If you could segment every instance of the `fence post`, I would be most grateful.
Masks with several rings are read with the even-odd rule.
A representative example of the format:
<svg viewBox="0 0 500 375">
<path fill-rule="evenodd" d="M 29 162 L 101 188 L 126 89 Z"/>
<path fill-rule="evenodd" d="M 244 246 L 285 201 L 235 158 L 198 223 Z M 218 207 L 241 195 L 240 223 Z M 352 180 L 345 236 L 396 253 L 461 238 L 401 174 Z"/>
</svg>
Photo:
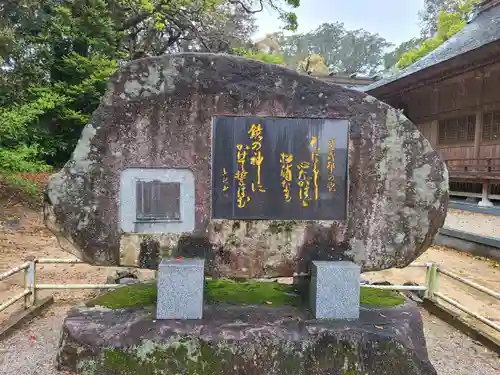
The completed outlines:
<svg viewBox="0 0 500 375">
<path fill-rule="evenodd" d="M 425 284 L 427 288 L 424 296 L 426 299 L 433 300 L 434 298 L 434 294 L 438 289 L 438 265 L 434 263 L 429 264 L 427 268 Z"/>
<path fill-rule="evenodd" d="M 25 270 L 25 279 L 24 283 L 25 287 L 29 289 L 30 293 L 29 295 L 25 296 L 25 309 L 35 305 L 37 301 L 36 278 L 36 257 L 30 257 L 26 260 L 30 262 L 27 270 Z"/>
<path fill-rule="evenodd" d="M 29 268 L 25 268 L 23 271 L 23 290 L 27 290 L 29 287 L 29 281 L 28 277 L 29 273 Z M 24 295 L 24 309 L 27 309 L 29 306 L 30 300 L 29 302 L 30 295 L 26 295 L 25 297 Z"/>
</svg>

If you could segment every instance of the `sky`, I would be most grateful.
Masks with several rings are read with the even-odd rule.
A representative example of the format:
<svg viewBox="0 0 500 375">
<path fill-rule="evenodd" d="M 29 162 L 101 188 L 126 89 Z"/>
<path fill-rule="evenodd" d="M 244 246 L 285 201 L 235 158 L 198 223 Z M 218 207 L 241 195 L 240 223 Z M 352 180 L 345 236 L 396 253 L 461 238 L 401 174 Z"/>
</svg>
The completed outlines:
<svg viewBox="0 0 500 375">
<path fill-rule="evenodd" d="M 301 0 L 301 6 L 294 11 L 298 17 L 299 28 L 298 32 L 307 32 L 313 30 L 321 24 L 327 22 L 343 22 L 346 29 L 351 30 L 362 28 L 372 33 L 378 33 L 388 41 L 396 45 L 419 35 L 419 28 L 418 11 L 422 9 L 424 0 Z M 253 38 L 255 40 L 275 31 L 279 31 L 280 24 L 277 20 L 277 16 L 265 10 L 257 15 L 257 22 L 259 29 Z"/>
</svg>

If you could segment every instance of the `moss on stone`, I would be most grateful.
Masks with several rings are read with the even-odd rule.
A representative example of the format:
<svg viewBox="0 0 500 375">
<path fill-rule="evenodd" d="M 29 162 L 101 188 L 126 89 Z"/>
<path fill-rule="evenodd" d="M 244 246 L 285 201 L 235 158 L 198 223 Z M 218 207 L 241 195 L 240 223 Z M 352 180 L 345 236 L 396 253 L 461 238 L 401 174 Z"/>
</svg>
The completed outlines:
<svg viewBox="0 0 500 375">
<path fill-rule="evenodd" d="M 260 305 L 265 304 L 273 306 L 291 305 L 298 306 L 301 300 L 294 285 L 288 285 L 271 282 L 260 282 L 256 281 L 238 282 L 230 280 L 206 280 L 205 289 L 205 299 L 208 304 L 223 303 L 242 305 Z M 146 282 L 121 287 L 100 296 L 88 302 L 86 306 L 101 306 L 114 309 L 136 307 L 152 305 L 156 304 L 157 294 L 156 282 Z M 404 303 L 404 297 L 392 291 L 361 287 L 361 304 L 372 307 L 394 307 Z"/>
<path fill-rule="evenodd" d="M 362 305 L 374 307 L 384 308 L 393 307 L 401 305 L 405 302 L 405 297 L 398 293 L 390 290 L 377 289 L 361 286 L 361 292 L 360 301 Z"/>
<path fill-rule="evenodd" d="M 174 374 L 193 375 L 226 375 L 239 372 L 239 366 L 250 364 L 257 368 L 262 365 L 261 360 L 267 361 L 271 365 L 278 363 L 288 371 L 284 373 L 296 374 L 300 372 L 301 360 L 293 353 L 293 348 L 286 345 L 282 346 L 275 342 L 267 343 L 270 350 L 255 347 L 252 343 L 247 348 L 222 342 L 216 343 L 210 343 L 195 339 L 178 337 L 169 342 L 159 343 L 145 340 L 138 346 L 126 348 L 105 348 L 96 360 L 81 360 L 78 365 L 78 370 L 84 375 L 132 375 Z M 264 357 L 255 357 L 256 353 Z M 251 364 L 258 358 L 259 362 Z"/>
<path fill-rule="evenodd" d="M 156 282 L 144 282 L 142 283 L 138 283 L 131 285 L 123 286 L 101 295 L 87 302 L 86 306 L 90 307 L 101 306 L 113 309 L 137 307 L 154 305 L 156 303 L 157 295 Z"/>
<path fill-rule="evenodd" d="M 293 285 L 287 285 L 270 282 L 238 282 L 230 280 L 207 280 L 205 292 L 205 296 L 208 303 L 225 303 L 243 305 L 259 305 L 263 304 L 278 305 L 296 305 L 300 304 L 300 299 Z"/>
<path fill-rule="evenodd" d="M 78 369 L 84 375 L 131 375 L 175 374 L 192 375 L 226 375 L 247 370 L 246 365 L 255 370 L 272 366 L 274 370 L 281 374 L 296 374 L 304 372 L 304 367 L 314 366 L 319 369 L 329 369 L 333 363 L 338 363 L 342 375 L 359 375 L 356 369 L 358 358 L 352 353 L 347 353 L 346 350 L 357 351 L 354 346 L 328 345 L 328 355 L 317 358 L 318 353 L 312 342 L 305 341 L 301 353 L 297 352 L 297 348 L 285 344 L 279 340 L 259 343 L 257 347 L 251 344 L 243 346 L 229 345 L 222 343 L 208 343 L 198 340 L 183 338 L 174 341 L 160 344 L 147 341 L 138 346 L 125 349 L 109 348 L 104 349 L 98 359 L 89 361 L 84 360 L 79 363 Z"/>
<path fill-rule="evenodd" d="M 413 361 L 406 358 L 401 346 L 391 341 L 372 342 L 372 347 L 378 349 L 374 357 L 363 355 L 364 352 L 373 354 L 363 341 L 342 339 L 334 336 L 325 336 L 318 340 L 304 340 L 299 346 L 278 337 L 263 338 L 261 335 L 250 341 L 232 342 L 221 341 L 209 342 L 197 338 L 174 336 L 167 341 L 159 342 L 144 340 L 138 345 L 120 348 L 104 348 L 97 357 L 79 359 L 76 364 L 78 372 L 83 375 L 158 375 L 162 374 L 205 375 L 222 375 L 260 373 L 270 369 L 277 374 L 301 374 L 312 370 L 315 374 L 330 372 L 336 368 L 338 375 L 357 375 L 395 373 L 415 374 L 420 372 Z"/>
</svg>

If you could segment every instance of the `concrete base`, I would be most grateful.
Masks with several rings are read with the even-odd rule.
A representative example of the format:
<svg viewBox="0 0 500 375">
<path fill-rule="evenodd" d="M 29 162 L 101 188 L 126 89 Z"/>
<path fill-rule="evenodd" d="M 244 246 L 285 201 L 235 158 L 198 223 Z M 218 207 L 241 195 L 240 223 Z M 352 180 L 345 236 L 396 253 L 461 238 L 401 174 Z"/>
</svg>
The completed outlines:
<svg viewBox="0 0 500 375">
<path fill-rule="evenodd" d="M 478 202 L 478 206 L 485 207 L 492 207 L 495 205 L 488 199 L 483 198 Z"/>
<path fill-rule="evenodd" d="M 450 208 L 462 210 L 476 213 L 480 213 L 498 216 L 500 216 L 500 208 L 498 205 L 498 201 L 495 202 L 493 207 L 481 207 L 476 204 L 478 203 L 472 204 L 468 204 L 464 202 L 456 201 L 450 201 L 448 207 Z"/>
<path fill-rule="evenodd" d="M 493 203 L 488 199 L 489 193 L 490 188 L 488 183 L 483 183 L 482 190 L 482 196 L 481 200 L 478 204 L 478 206 L 485 207 L 493 207 Z"/>
<path fill-rule="evenodd" d="M 158 290 L 157 303 L 157 319 L 201 319 L 203 311 L 204 273 L 204 260 L 200 259 L 170 260 L 163 259 L 158 268 L 158 281 L 157 286 Z"/>
<path fill-rule="evenodd" d="M 311 265 L 311 275 L 309 300 L 311 309 L 316 319 L 358 319 L 360 307 L 360 267 L 352 262 L 340 261 L 313 261 Z"/>
<path fill-rule="evenodd" d="M 500 239 L 493 237 L 482 236 L 472 233 L 454 230 L 449 228 L 441 228 L 439 232 L 435 237 L 433 243 L 437 245 L 447 247 L 474 255 L 488 258 L 500 262 Z"/>
</svg>

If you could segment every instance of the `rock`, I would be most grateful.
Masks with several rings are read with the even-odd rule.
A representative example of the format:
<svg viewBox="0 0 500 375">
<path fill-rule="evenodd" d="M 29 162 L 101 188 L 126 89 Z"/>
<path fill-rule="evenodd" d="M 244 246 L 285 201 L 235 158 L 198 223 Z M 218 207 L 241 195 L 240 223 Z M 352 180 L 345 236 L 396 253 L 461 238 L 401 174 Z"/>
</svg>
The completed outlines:
<svg viewBox="0 0 500 375">
<path fill-rule="evenodd" d="M 361 266 L 363 272 L 406 266 L 426 250 L 445 221 L 448 198 L 448 172 L 439 155 L 411 122 L 398 111 L 366 94 L 324 82 L 282 67 L 233 56 L 185 53 L 177 55 L 142 59 L 129 63 L 113 77 L 101 104 L 84 130 L 71 158 L 61 171 L 51 176 L 46 197 L 45 223 L 57 236 L 63 248 L 91 264 L 156 269 L 159 257 L 204 257 L 208 265 L 207 274 L 218 277 L 250 278 L 267 277 L 291 277 L 295 273 L 307 273 L 309 260 L 352 260 Z M 218 114 L 245 116 L 348 119 L 349 123 L 349 163 L 348 209 L 346 221 L 259 221 L 215 220 L 211 219 L 211 118 Z M 194 231 L 145 235 L 134 233 L 123 233 L 120 226 L 120 175 L 126 167 L 160 167 L 165 168 L 187 168 L 193 172 L 195 181 L 195 224 Z"/>
<path fill-rule="evenodd" d="M 390 282 L 386 281 L 375 281 L 377 282 L 372 282 L 371 285 L 393 285 Z"/>
<path fill-rule="evenodd" d="M 421 290 L 410 290 L 406 291 L 401 292 L 408 298 L 418 303 L 422 303 L 424 301 L 425 295 L 425 291 Z M 420 286 L 419 284 L 414 282 L 409 281 L 402 284 L 405 286 Z"/>
<path fill-rule="evenodd" d="M 121 284 L 128 285 L 137 283 L 137 279 L 128 277 L 130 278 L 122 278 L 119 280 L 119 284 Z"/>
<path fill-rule="evenodd" d="M 129 283 L 132 281 L 137 282 L 140 278 L 139 272 L 136 269 L 130 268 L 127 269 L 122 269 L 114 271 L 113 274 L 109 275 L 106 280 L 107 285 L 108 284 L 116 284 Z M 126 280 L 126 282 L 122 281 Z"/>
<path fill-rule="evenodd" d="M 141 281 L 142 278 L 137 269 L 131 268 L 123 269 L 114 270 L 110 272 L 106 279 L 106 284 L 115 284 L 128 285 L 135 284 Z M 109 292 L 113 291 L 113 289 L 102 289 L 96 294 L 103 295 Z"/>
<path fill-rule="evenodd" d="M 360 320 L 348 322 L 310 320 L 305 312 L 291 307 L 212 305 L 206 306 L 203 320 L 170 320 L 154 321 L 154 309 L 137 309 L 115 310 L 99 308 L 73 308 L 64 321 L 57 360 L 57 369 L 88 375 L 163 375 L 178 374 L 201 375 L 243 375 L 266 374 L 369 375 L 437 375 L 428 358 L 420 313 L 415 305 L 408 303 L 401 307 L 389 309 L 362 309 Z"/>
</svg>

